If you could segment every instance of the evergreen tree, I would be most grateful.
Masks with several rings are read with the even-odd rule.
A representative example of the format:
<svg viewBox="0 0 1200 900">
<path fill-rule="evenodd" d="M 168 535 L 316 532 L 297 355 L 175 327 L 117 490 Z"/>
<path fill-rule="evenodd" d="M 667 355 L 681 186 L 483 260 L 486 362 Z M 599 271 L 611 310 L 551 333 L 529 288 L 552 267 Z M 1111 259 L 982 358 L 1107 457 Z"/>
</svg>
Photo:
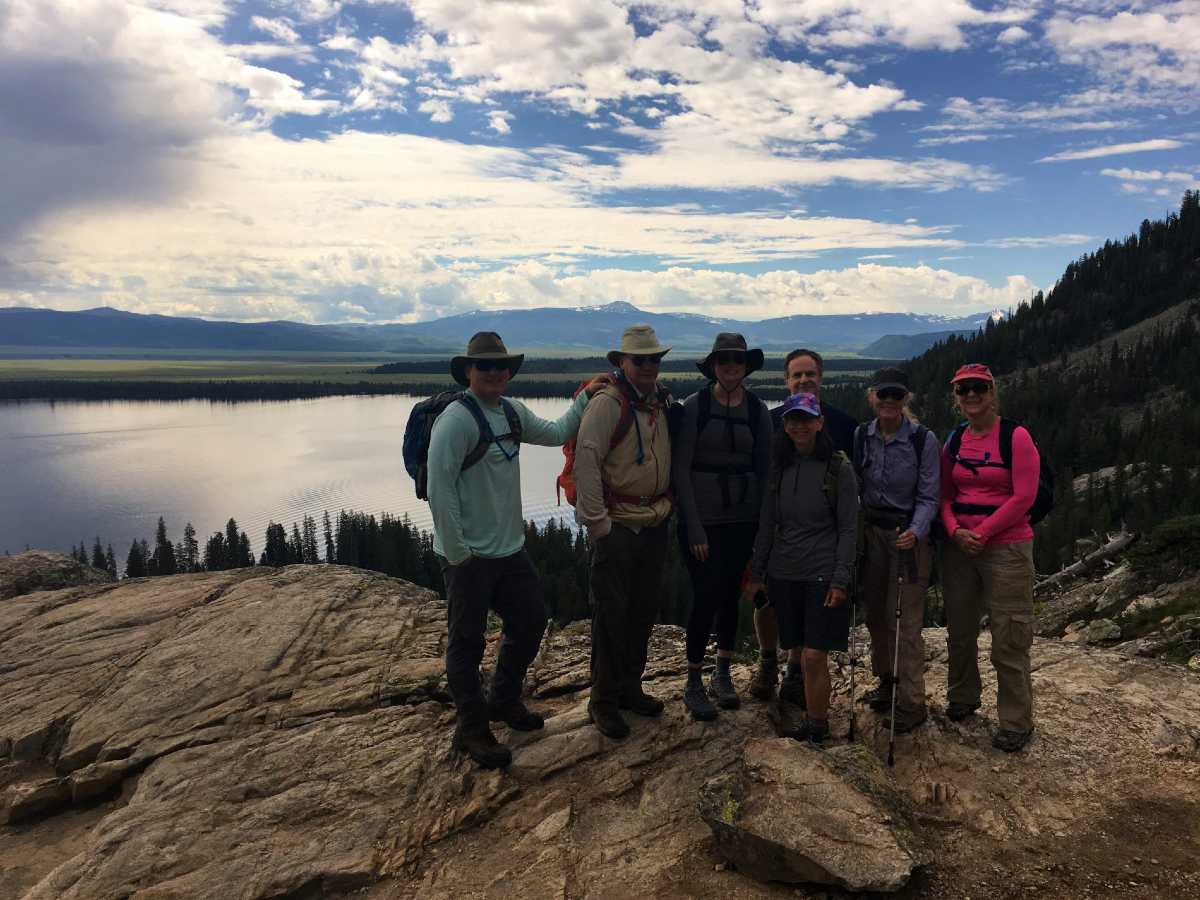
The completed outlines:
<svg viewBox="0 0 1200 900">
<path fill-rule="evenodd" d="M 98 536 L 96 536 L 93 544 L 90 565 L 94 568 L 102 570 L 106 570 L 106 565 L 104 551 Z"/>
<path fill-rule="evenodd" d="M 246 533 L 243 530 L 238 537 L 237 552 L 238 567 L 252 567 L 254 564 L 254 558 L 250 541 Z"/>
<path fill-rule="evenodd" d="M 173 575 L 176 571 L 176 564 L 173 544 L 167 538 L 164 519 L 160 516 L 157 523 L 154 549 L 147 566 L 147 573 L 152 575 L 161 576 Z"/>
<path fill-rule="evenodd" d="M 118 574 L 117 565 L 111 544 L 108 544 L 105 551 L 104 562 L 104 567 L 114 579 Z"/>
<path fill-rule="evenodd" d="M 283 525 L 271 522 L 266 529 L 264 550 L 260 562 L 264 565 L 278 568 L 288 564 L 288 554 L 286 534 Z"/>
<path fill-rule="evenodd" d="M 337 562 L 337 551 L 334 542 L 332 527 L 328 509 L 323 512 L 323 530 L 325 553 L 325 562 L 330 564 Z"/>
<path fill-rule="evenodd" d="M 185 572 L 197 572 L 200 563 L 198 542 L 195 529 L 190 521 L 185 524 L 183 535 L 183 555 L 180 559 Z"/>
<path fill-rule="evenodd" d="M 133 540 L 127 558 L 125 568 L 125 578 L 143 578 L 147 573 L 146 568 L 146 559 L 144 542 Z"/>
<path fill-rule="evenodd" d="M 298 527 L 294 521 L 292 527 L 292 533 L 287 548 L 288 564 L 300 564 L 303 560 L 303 540 Z"/>
<path fill-rule="evenodd" d="M 311 516 L 306 514 L 303 518 L 302 535 L 302 562 L 306 564 L 315 564 L 320 562 L 315 521 Z"/>
<path fill-rule="evenodd" d="M 225 535 L 221 532 L 215 532 L 208 540 L 206 544 L 203 559 L 203 568 L 207 571 L 221 571 L 230 568 L 229 562 L 226 551 Z"/>
</svg>

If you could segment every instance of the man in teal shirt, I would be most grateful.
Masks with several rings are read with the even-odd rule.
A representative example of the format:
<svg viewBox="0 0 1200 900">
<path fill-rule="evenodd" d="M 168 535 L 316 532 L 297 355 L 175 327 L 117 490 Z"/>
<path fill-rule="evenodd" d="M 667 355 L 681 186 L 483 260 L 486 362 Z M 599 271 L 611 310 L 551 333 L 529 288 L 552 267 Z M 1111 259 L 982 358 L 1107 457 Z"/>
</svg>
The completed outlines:
<svg viewBox="0 0 1200 900">
<path fill-rule="evenodd" d="M 524 547 L 519 458 L 520 442 L 558 447 L 575 436 L 587 399 L 609 379 L 604 375 L 592 380 L 557 421 L 543 420 L 518 401 L 502 397 L 524 356 L 509 354 L 497 333 L 481 331 L 471 338 L 466 355 L 452 358 L 451 375 L 467 389 L 464 399 L 450 404 L 435 420 L 428 450 L 428 495 L 434 523 L 434 551 L 443 559 L 448 609 L 447 680 L 458 714 L 453 746 L 486 768 L 505 767 L 511 760 L 511 753 L 491 732 L 489 721 L 502 721 L 518 731 L 542 728 L 542 717 L 524 707 L 521 694 L 526 669 L 536 654 L 547 622 L 539 577 Z M 479 675 L 488 611 L 493 609 L 503 622 L 501 643 L 488 697 L 484 697 Z M 483 438 L 488 446 L 479 461 L 464 469 L 464 463 Z M 520 420 L 519 441 L 509 421 L 513 414 Z M 474 404 L 487 428 L 483 428 L 469 404 Z"/>
</svg>

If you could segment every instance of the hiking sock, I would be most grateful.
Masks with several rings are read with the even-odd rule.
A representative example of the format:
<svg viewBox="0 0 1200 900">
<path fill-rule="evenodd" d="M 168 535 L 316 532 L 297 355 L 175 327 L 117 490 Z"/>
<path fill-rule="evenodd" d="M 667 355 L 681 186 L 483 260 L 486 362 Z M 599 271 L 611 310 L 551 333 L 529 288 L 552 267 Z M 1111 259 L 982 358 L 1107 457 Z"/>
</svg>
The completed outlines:
<svg viewBox="0 0 1200 900">
<path fill-rule="evenodd" d="M 730 672 L 731 658 L 718 656 L 716 659 L 716 674 L 720 676 L 729 676 Z"/>
<path fill-rule="evenodd" d="M 772 668 L 777 668 L 778 665 L 777 652 L 773 650 L 764 650 L 760 651 L 760 663 L 763 667 Z"/>
<path fill-rule="evenodd" d="M 803 675 L 801 664 L 789 661 L 786 668 L 786 677 L 789 679 L 802 679 Z"/>
<path fill-rule="evenodd" d="M 687 671 L 687 686 L 703 686 L 702 673 L 702 666 L 693 666 L 689 663 Z"/>
</svg>

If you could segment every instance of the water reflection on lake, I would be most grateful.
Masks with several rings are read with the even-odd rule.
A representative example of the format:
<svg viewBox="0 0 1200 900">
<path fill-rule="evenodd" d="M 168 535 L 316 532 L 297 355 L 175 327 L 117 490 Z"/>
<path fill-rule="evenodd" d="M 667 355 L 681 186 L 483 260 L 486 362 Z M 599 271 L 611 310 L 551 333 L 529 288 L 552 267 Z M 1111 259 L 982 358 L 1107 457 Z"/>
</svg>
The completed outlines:
<svg viewBox="0 0 1200 900">
<path fill-rule="evenodd" d="M 112 546 L 121 564 L 133 538 L 153 539 L 157 518 L 164 516 L 171 540 L 179 541 L 185 522 L 193 522 L 201 541 L 233 516 L 249 536 L 257 556 L 269 520 L 291 525 L 307 513 L 318 520 L 325 509 L 334 517 L 339 509 L 410 516 L 422 528 L 430 525 L 428 505 L 417 499 L 401 458 L 403 430 L 411 407 L 421 398 L 348 396 L 295 401 L 223 404 L 206 401 L 29 402 L 0 404 L 0 552 L 37 548 L 66 550 L 83 539 L 89 548 L 96 534 Z M 570 519 L 571 507 L 555 505 L 554 480 L 564 461 L 560 449 L 523 445 L 521 453 L 525 516 L 542 522 L 554 515 Z M 565 399 L 523 400 L 539 415 L 554 419 L 568 407 Z"/>
</svg>

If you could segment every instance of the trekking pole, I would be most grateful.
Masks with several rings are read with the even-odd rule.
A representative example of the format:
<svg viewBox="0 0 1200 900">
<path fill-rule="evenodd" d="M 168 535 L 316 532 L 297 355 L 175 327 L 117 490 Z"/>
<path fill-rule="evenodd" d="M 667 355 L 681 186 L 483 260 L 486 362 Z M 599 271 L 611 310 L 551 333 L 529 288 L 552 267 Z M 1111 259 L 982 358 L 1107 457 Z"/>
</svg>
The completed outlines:
<svg viewBox="0 0 1200 900">
<path fill-rule="evenodd" d="M 892 681 L 889 748 L 887 763 L 889 768 L 894 766 L 896 706 L 898 679 L 898 666 L 901 618 L 901 594 L 904 584 L 904 572 L 897 556 L 897 585 L 895 606 L 894 655 Z M 898 539 L 901 530 L 897 527 L 896 534 Z M 898 556 L 901 551 L 896 550 Z"/>
<path fill-rule="evenodd" d="M 850 676 L 849 693 L 850 717 L 848 739 L 851 743 L 855 740 L 855 669 L 856 665 L 854 637 L 855 621 L 855 597 L 853 588 L 849 598 L 851 615 L 849 639 L 849 654 Z"/>
</svg>

